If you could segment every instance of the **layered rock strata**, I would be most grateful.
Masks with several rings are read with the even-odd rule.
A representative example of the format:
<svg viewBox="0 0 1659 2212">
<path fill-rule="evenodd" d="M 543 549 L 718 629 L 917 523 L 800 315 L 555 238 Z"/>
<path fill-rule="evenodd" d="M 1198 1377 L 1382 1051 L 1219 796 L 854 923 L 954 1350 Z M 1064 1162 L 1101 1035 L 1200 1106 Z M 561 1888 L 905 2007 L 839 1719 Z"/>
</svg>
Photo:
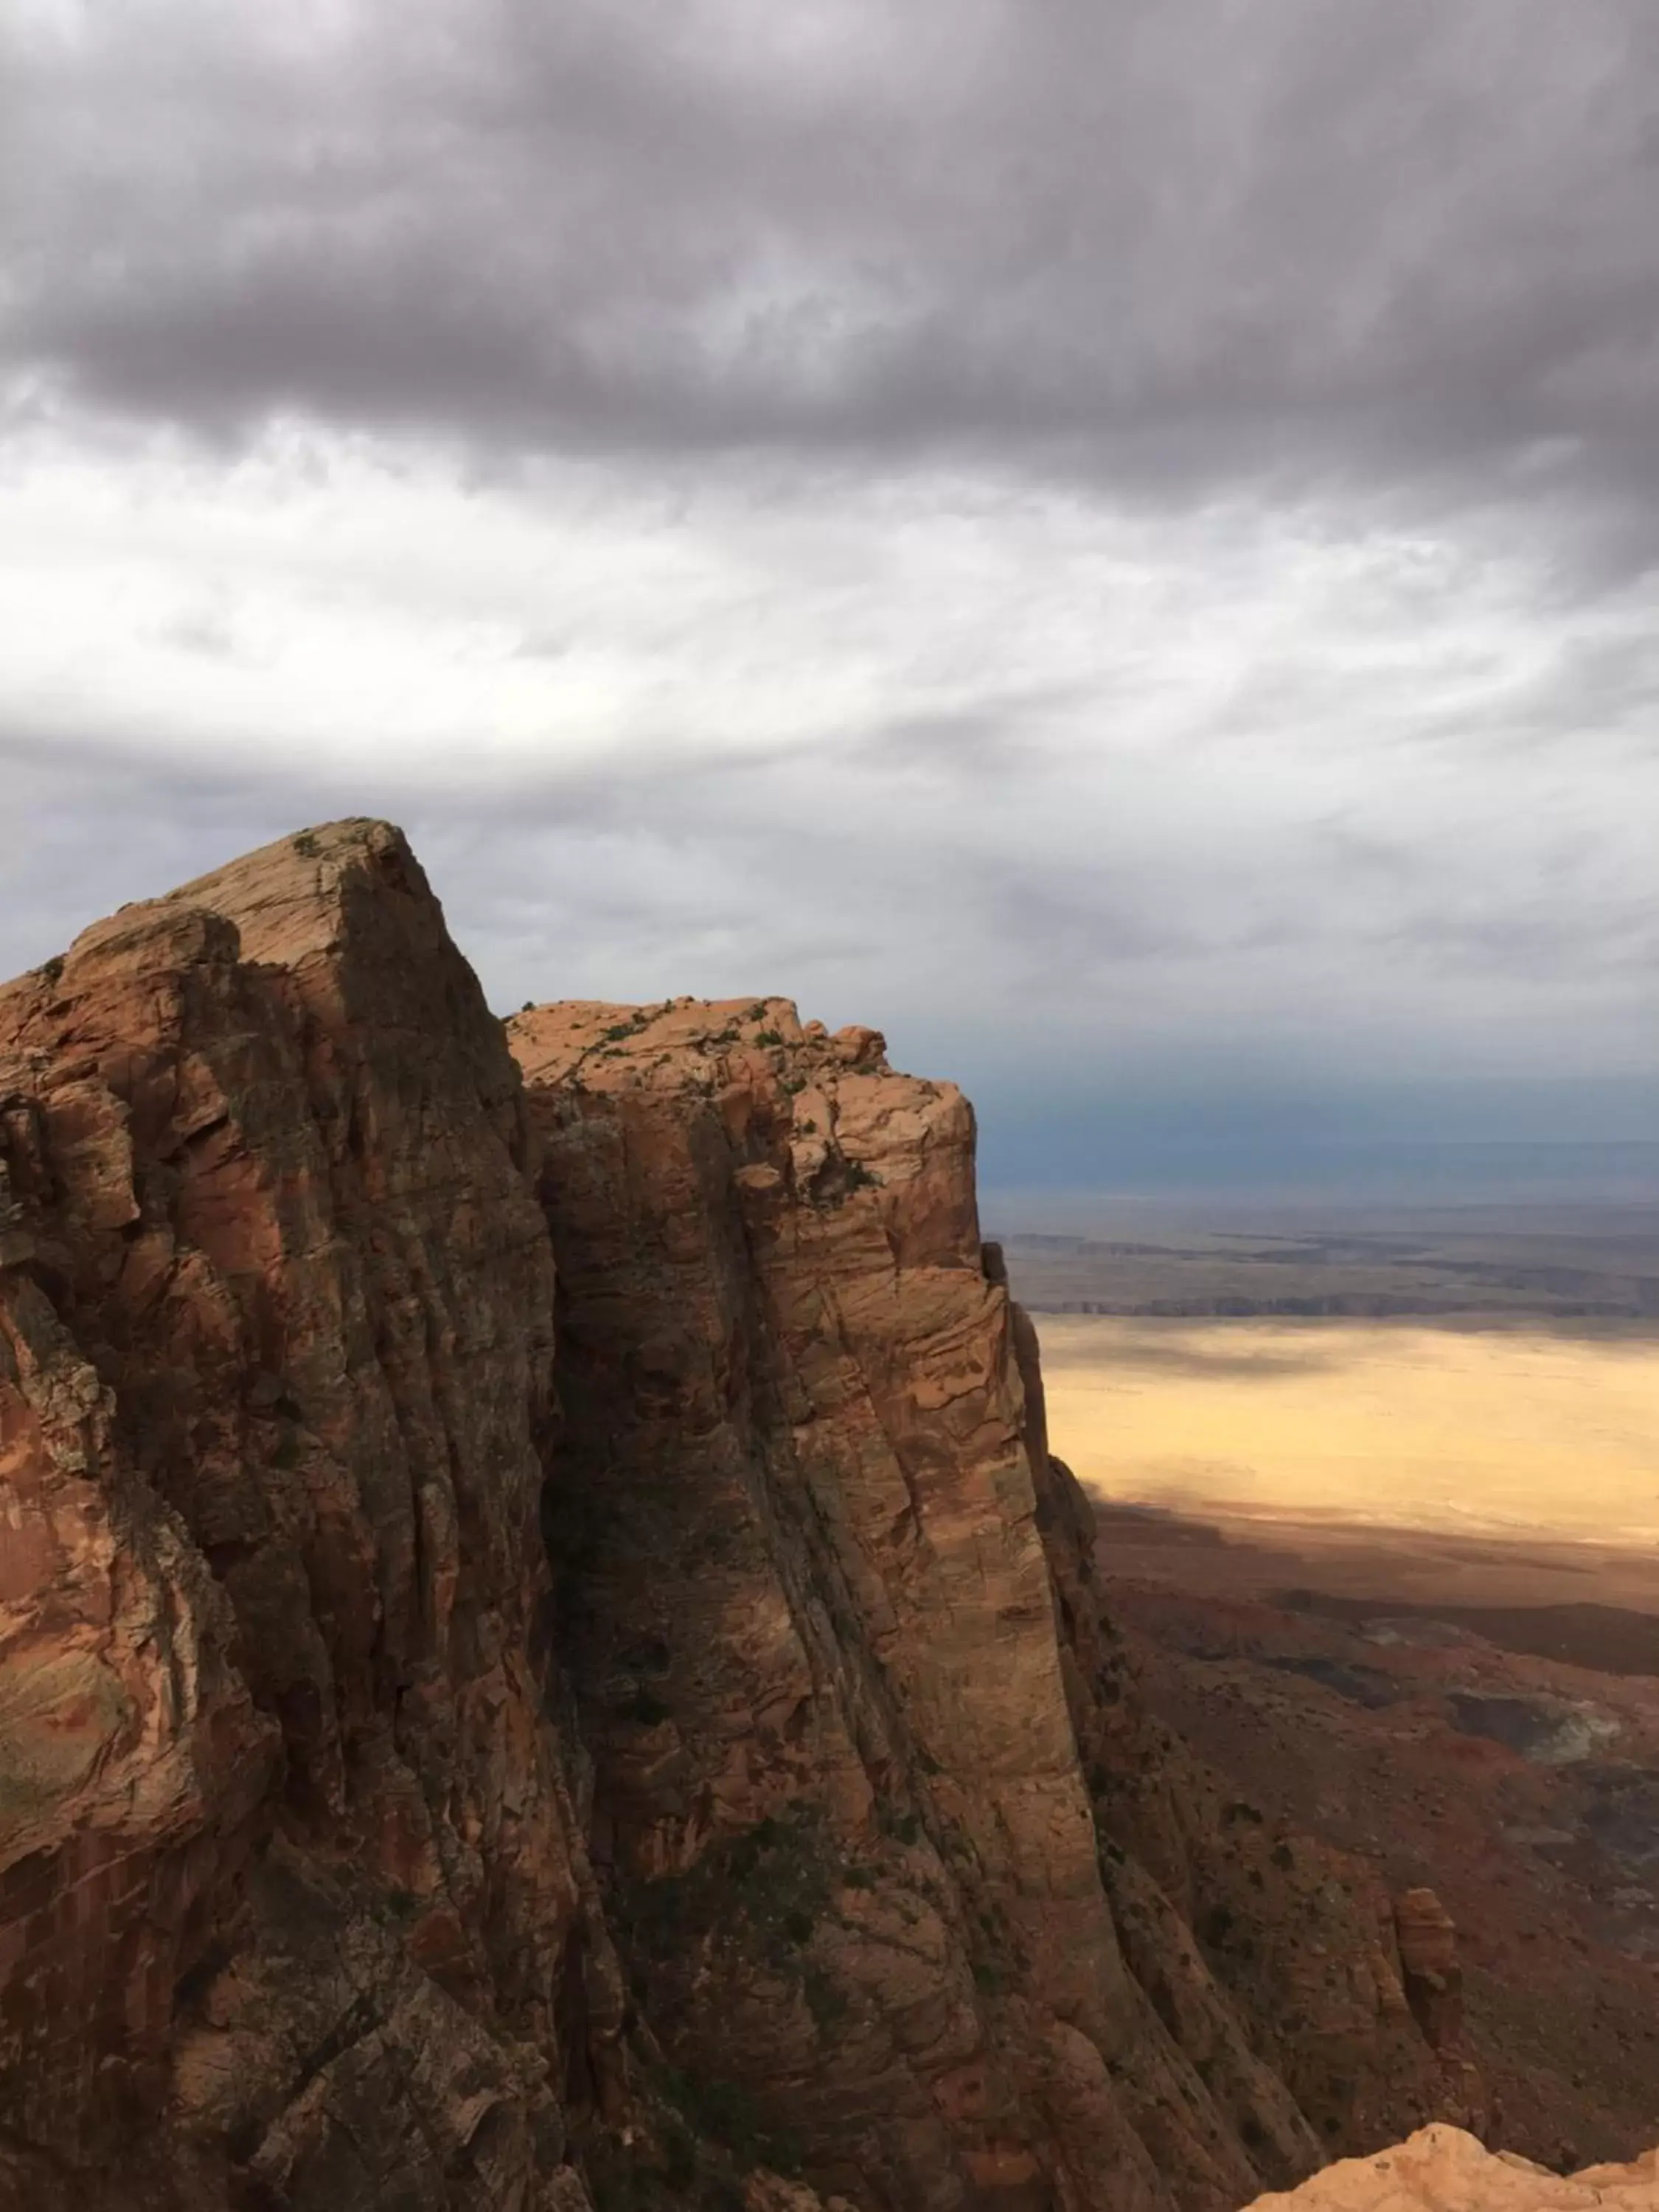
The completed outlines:
<svg viewBox="0 0 1659 2212">
<path fill-rule="evenodd" d="M 1048 1452 L 1035 1337 L 977 1230 L 971 1114 L 956 1089 L 894 1073 L 875 1033 L 800 1024 L 790 1003 L 774 1000 L 532 1008 L 507 1024 L 544 1144 L 540 1185 L 557 1253 L 560 1438 L 550 1498 L 551 1550 L 569 1569 L 562 1632 L 595 1767 L 596 1843 L 642 2010 L 697 2095 L 736 2081 L 776 2139 L 812 2145 L 814 2172 L 864 2203 L 1099 2203 L 1223 2206 L 1444 2107 L 1448 2084 L 1407 2010 L 1389 1900 L 1356 1869 L 1271 1837 L 1143 1718 L 1094 1583 L 1092 1516 L 1070 1475 Z"/>
<path fill-rule="evenodd" d="M 1219 2212 L 1448 2106 L 1448 2075 L 1412 2014 L 1391 1907 L 1355 1869 L 1276 1835 L 1145 1721 L 1096 1588 L 1089 1513 L 1044 1437 L 1036 1346 L 975 1218 L 972 1115 L 955 1089 L 894 1074 L 874 1032 L 803 1027 L 786 1001 L 531 1010 L 502 1036 L 398 833 L 358 822 L 305 833 L 95 928 L 0 1000 L 0 2207 L 92 2212 L 565 2212 L 668 2205 L 1069 2208 Z"/>
<path fill-rule="evenodd" d="M 99 926 L 0 999 L 0 2199 L 26 2207 L 527 2206 L 562 2201 L 561 2011 L 605 2020 L 605 1951 L 557 1740 L 544 1717 L 546 1569 L 537 1529 L 553 1286 L 546 1235 L 526 1182 L 529 1138 L 515 1068 L 416 864 L 395 831 L 352 823 L 302 836 Z"/>
</svg>

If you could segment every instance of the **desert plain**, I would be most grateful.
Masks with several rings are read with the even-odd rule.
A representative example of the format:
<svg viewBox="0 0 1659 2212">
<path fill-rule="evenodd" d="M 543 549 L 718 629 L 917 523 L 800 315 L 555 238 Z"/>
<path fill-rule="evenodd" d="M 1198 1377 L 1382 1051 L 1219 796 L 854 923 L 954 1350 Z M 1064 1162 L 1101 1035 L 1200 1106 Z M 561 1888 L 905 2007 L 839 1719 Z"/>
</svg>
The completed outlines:
<svg viewBox="0 0 1659 2212">
<path fill-rule="evenodd" d="M 1135 1550 L 1133 1508 L 1162 1552 L 1177 1527 L 1226 1532 L 1235 1546 L 1272 1555 L 1262 1577 L 1295 1583 L 1297 1556 L 1322 1586 L 1470 1602 L 1595 1604 L 1659 1612 L 1659 1208 L 1482 1209 L 1221 1233 L 1188 1224 L 1138 1224 L 1136 1234 L 1011 1235 L 1007 1259 L 1016 1291 L 1035 1311 L 1042 1348 L 1051 1441 L 1112 1517 L 1115 1543 Z M 1206 1577 L 1186 1545 L 1182 1577 Z"/>
<path fill-rule="evenodd" d="M 1004 1230 L 1010 1282 L 1034 1312 L 1042 1343 L 1050 1441 L 1096 1499 L 1101 1582 L 1150 1707 L 1261 1812 L 1367 1863 L 1391 1891 L 1431 1889 L 1455 1927 L 1466 2014 L 1462 2046 L 1485 2085 L 1489 2135 L 1566 2171 L 1582 2149 L 1627 2155 L 1652 2139 L 1659 2106 L 1659 1208 L 1520 1206 L 1289 1220 L 1160 1219 L 1140 1207 L 1113 1224 Z"/>
</svg>

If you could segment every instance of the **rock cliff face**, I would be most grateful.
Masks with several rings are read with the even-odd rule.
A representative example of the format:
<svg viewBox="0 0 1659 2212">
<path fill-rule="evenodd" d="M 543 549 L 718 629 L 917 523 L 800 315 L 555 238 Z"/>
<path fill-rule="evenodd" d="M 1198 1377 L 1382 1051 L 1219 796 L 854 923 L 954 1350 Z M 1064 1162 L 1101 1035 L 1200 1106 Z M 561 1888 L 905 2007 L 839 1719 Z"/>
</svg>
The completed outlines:
<svg viewBox="0 0 1659 2212">
<path fill-rule="evenodd" d="M 605 1954 L 556 1737 L 544 1720 L 547 1573 L 538 1534 L 538 1429 L 549 1406 L 552 1278 L 544 1228 L 526 1183 L 529 1136 L 514 1066 L 416 865 L 396 832 L 360 823 L 304 836 L 100 926 L 0 997 L 0 2198 L 23 2206 L 502 2206 L 556 2202 L 563 2145 L 558 2084 L 547 2072 L 571 1982 L 605 1984 Z"/>
<path fill-rule="evenodd" d="M 570 1577 L 560 1632 L 595 1771 L 595 1838 L 641 2009 L 690 2087 L 738 2081 L 769 2142 L 810 2145 L 813 2173 L 860 2202 L 1222 2206 L 1463 2100 L 1409 2014 L 1389 1905 L 1356 1869 L 1274 1837 L 1143 1719 L 1094 1583 L 1092 1516 L 1047 1442 L 1035 1336 L 977 1232 L 969 1111 L 955 1088 L 894 1074 L 873 1032 L 802 1027 L 787 1001 L 537 1008 L 507 1024 L 544 1143 L 540 1182 L 557 1254 L 560 1436 L 550 1495 L 551 1551 Z"/>
<path fill-rule="evenodd" d="M 1035 1341 L 975 1222 L 971 1115 L 955 1089 L 893 1074 L 875 1033 L 802 1028 L 787 1001 L 544 1008 L 496 1024 L 398 833 L 355 822 L 303 834 L 96 928 L 0 998 L 0 2205 L 94 2212 L 515 2212 L 750 2203 L 1220 2212 L 1437 2112 L 1469 2118 L 1474 2087 L 1421 2030 L 1455 2036 L 1450 1936 L 1419 1900 L 1396 1917 L 1358 1870 L 1273 1833 L 1145 1719 L 1096 1588 L 1090 1514 L 1045 1437 Z"/>
</svg>

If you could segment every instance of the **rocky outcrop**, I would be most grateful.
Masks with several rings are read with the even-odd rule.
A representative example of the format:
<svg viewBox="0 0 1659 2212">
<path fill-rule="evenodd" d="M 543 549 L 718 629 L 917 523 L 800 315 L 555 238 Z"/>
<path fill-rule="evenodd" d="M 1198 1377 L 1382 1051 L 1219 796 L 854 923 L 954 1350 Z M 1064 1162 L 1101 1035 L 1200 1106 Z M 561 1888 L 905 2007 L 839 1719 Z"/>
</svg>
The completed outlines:
<svg viewBox="0 0 1659 2212">
<path fill-rule="evenodd" d="M 1309 1845 L 1287 1871 L 1284 1845 L 1144 1721 L 1094 1581 L 1092 1517 L 1069 1474 L 1048 1452 L 1035 1335 L 977 1231 L 969 1112 L 956 1089 L 894 1073 L 874 1033 L 802 1025 L 787 1000 L 533 1008 L 507 1024 L 544 1141 L 541 1186 L 558 1255 L 561 1436 L 550 1498 L 551 1549 L 568 1571 L 562 1636 L 595 1767 L 596 1844 L 641 2008 L 697 2100 L 744 2084 L 746 2125 L 813 2149 L 814 2170 L 862 2202 L 1234 2205 L 1265 2180 L 1307 2173 L 1330 2148 L 1382 2140 L 1444 2105 L 1444 2083 L 1404 1999 L 1388 1900 Z"/>
<path fill-rule="evenodd" d="M 1429 2043 L 1438 2051 L 1450 2051 L 1459 2044 L 1462 2027 L 1462 1987 L 1455 1923 L 1432 1888 L 1415 1887 L 1403 1893 L 1395 1904 L 1395 1918 L 1406 1997 Z"/>
<path fill-rule="evenodd" d="M 1291 2193 L 1261 2197 L 1249 2212 L 1654 2212 L 1659 2206 L 1659 2151 L 1632 2164 L 1595 2166 L 1564 2177 L 1509 2153 L 1491 2154 L 1470 2134 L 1442 2124 L 1423 2130 L 1401 2145 L 1369 2157 L 1341 2161 Z"/>
<path fill-rule="evenodd" d="M 1413 2017 L 1392 1912 L 1355 1868 L 1273 1833 L 1146 1718 L 1095 1583 L 1090 1514 L 1045 1437 L 1035 1340 L 977 1231 L 971 1113 L 954 1088 L 895 1074 L 874 1031 L 803 1026 L 785 1000 L 530 1010 L 501 1034 L 399 834 L 352 822 L 302 834 L 102 925 L 0 997 L 0 2206 L 64 2212 L 644 2212 L 675 2203 L 805 2212 L 814 2206 L 1218 2212 L 1448 2108 L 1447 2073 Z"/>
<path fill-rule="evenodd" d="M 378 824 L 347 824 L 287 842 L 156 903 L 127 908 L 0 998 L 0 1471 L 5 1536 L 0 1566 L 0 2197 L 33 2208 L 239 2203 L 300 2208 L 553 2205 L 568 2187 L 557 2079 L 574 2017 L 598 2046 L 618 2014 L 568 1784 L 544 1715 L 546 1573 L 536 1528 L 542 1472 L 534 1431 L 548 1405 L 552 1278 L 545 1235 L 526 1180 L 527 1133 L 514 1067 L 402 839 Z"/>
<path fill-rule="evenodd" d="M 811 2143 L 816 2170 L 864 2199 L 922 2205 L 1039 2198 L 1051 2179 L 1054 2127 L 1076 2133 L 1076 2159 L 1120 2174 L 1125 2204 L 1169 2200 L 1111 2082 L 1135 2043 L 1129 1987 L 1096 1869 L 1096 1838 L 1067 1721 L 1006 1293 L 985 1279 L 973 1206 L 970 1114 L 955 1089 L 892 1076 L 870 1031 L 808 1035 L 784 1002 L 658 1008 L 550 1007 L 508 1024 L 545 1142 L 541 1180 L 560 1265 L 561 1474 L 552 1488 L 552 1552 L 574 1566 L 566 1643 L 596 1771 L 596 1828 L 644 2010 L 700 2102 L 738 2081 L 766 2138 Z M 1216 2203 L 1239 2194 L 1248 2170 L 1218 2166 Z"/>
</svg>

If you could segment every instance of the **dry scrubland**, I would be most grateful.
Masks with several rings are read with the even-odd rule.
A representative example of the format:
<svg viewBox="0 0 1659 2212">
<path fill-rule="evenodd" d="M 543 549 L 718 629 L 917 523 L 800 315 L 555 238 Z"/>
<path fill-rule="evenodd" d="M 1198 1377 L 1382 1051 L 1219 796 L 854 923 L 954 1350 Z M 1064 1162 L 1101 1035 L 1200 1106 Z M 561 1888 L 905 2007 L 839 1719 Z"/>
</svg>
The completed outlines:
<svg viewBox="0 0 1659 2212">
<path fill-rule="evenodd" d="M 1659 1902 L 1659 1224 L 1639 1209 L 1530 1206 L 1273 1225 L 1135 1220 L 1090 1235 L 1010 1237 L 1012 1280 L 1036 1309 L 1053 1442 L 1096 1493 L 1107 1601 L 1131 1645 L 1146 1708 L 1266 1817 L 1363 1862 L 1395 1896 L 1430 1892 L 1455 1934 L 1447 1957 L 1464 2007 L 1456 2032 L 1484 2086 L 1488 2139 L 1561 2170 L 1631 2152 L 1653 2141 Z M 1484 2184 L 1477 2171 L 1437 2176 L 1425 2200 L 1472 2207 Z M 1418 2201 L 1392 2154 L 1389 2204 Z"/>
<path fill-rule="evenodd" d="M 1389 1322 L 1186 1321 L 1049 1314 L 1038 1316 L 1053 1439 L 1083 1480 L 1103 1496 L 1181 1509 L 1411 1527 L 1450 1533 L 1659 1547 L 1659 1340 L 1644 1334 L 1566 1334 L 1513 1328 L 1470 1332 Z"/>
</svg>

